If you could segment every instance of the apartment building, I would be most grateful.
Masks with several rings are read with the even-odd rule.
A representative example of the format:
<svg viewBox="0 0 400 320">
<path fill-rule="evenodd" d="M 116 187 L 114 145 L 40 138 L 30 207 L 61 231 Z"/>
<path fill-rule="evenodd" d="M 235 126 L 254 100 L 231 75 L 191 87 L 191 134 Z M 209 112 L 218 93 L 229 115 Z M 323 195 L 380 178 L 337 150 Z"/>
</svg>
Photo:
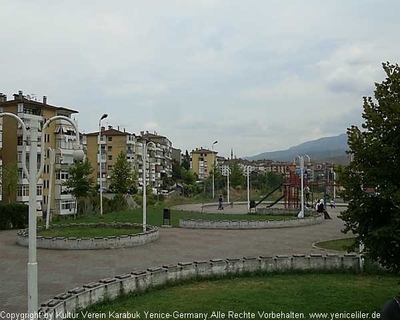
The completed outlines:
<svg viewBox="0 0 400 320">
<path fill-rule="evenodd" d="M 172 177 L 172 155 L 173 149 L 171 140 L 164 136 L 157 133 L 158 132 L 141 131 L 138 140 L 138 148 L 142 151 L 145 142 L 147 146 L 147 156 L 146 158 L 148 162 L 146 166 L 146 180 L 148 185 L 157 190 L 162 187 L 163 183 L 165 177 Z M 139 174 L 138 181 L 140 186 L 143 182 L 142 174 Z M 139 164 L 143 170 L 143 161 L 139 162 Z M 143 159 L 141 152 L 140 154 L 142 161 Z"/>
<path fill-rule="evenodd" d="M 191 152 L 191 159 L 190 166 L 193 171 L 197 174 L 199 179 L 201 180 L 205 179 L 209 177 L 213 167 L 214 162 L 216 165 L 217 152 L 202 148 L 197 148 Z"/>
<path fill-rule="evenodd" d="M 3 112 L 7 112 L 15 114 L 23 121 L 28 129 L 32 120 L 40 123 L 37 152 L 38 153 L 38 167 L 41 159 L 41 145 L 44 144 L 46 154 L 43 174 L 38 181 L 36 190 L 37 202 L 37 209 L 38 215 L 42 215 L 42 209 L 47 210 L 48 205 L 54 214 L 71 214 L 75 213 L 75 199 L 72 195 L 67 193 L 66 188 L 63 183 L 68 177 L 68 169 L 73 162 L 73 152 L 76 141 L 76 134 L 74 129 L 68 121 L 60 119 L 51 122 L 45 132 L 41 132 L 41 128 L 47 120 L 55 116 L 64 116 L 69 118 L 78 111 L 48 104 L 46 95 L 41 102 L 28 96 L 24 96 L 22 90 L 19 93 L 14 95 L 12 100 L 8 100 L 5 95 L 0 95 L 0 107 Z M 27 131 L 26 159 L 22 159 L 22 150 L 23 146 L 22 131 L 21 127 L 15 120 L 10 117 L 3 117 L 3 131 L 2 140 L 8 143 L 3 143 L 3 147 L 0 152 L 4 167 L 17 163 L 18 169 L 18 185 L 17 192 L 6 196 L 12 202 L 29 203 L 29 193 L 33 191 L 29 189 L 29 182 L 23 170 L 22 160 L 29 169 L 30 141 L 30 130 Z M 52 166 L 49 155 L 52 149 L 55 153 L 55 161 Z M 50 180 L 52 180 L 52 194 L 49 196 L 50 184 Z M 3 199 L 5 199 L 4 189 L 3 187 Z M 54 179 L 49 178 L 54 174 Z M 52 173 L 51 167 L 55 168 Z"/>
<path fill-rule="evenodd" d="M 100 179 L 104 191 L 109 189 L 110 185 L 110 180 L 112 173 L 113 167 L 119 154 L 122 151 L 126 153 L 127 159 L 132 165 L 132 170 L 134 171 L 139 169 L 136 159 L 138 153 L 135 134 L 129 133 L 124 130 L 120 131 L 118 126 L 117 130 L 110 125 L 107 130 L 104 126 L 101 129 L 101 136 L 98 131 L 96 132 L 88 133 L 82 135 L 82 140 L 83 148 L 89 161 L 94 169 L 93 177 L 99 186 L 100 184 Z M 100 174 L 100 164 L 101 166 L 101 177 Z"/>
</svg>

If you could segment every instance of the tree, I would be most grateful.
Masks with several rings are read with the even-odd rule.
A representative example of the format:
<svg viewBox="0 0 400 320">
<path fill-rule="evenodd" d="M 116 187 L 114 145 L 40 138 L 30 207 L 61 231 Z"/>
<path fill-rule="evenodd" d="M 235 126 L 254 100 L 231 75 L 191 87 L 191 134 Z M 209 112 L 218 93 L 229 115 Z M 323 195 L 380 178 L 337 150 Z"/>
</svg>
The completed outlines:
<svg viewBox="0 0 400 320">
<path fill-rule="evenodd" d="M 232 166 L 231 171 L 230 179 L 230 183 L 233 188 L 235 188 L 239 186 L 245 186 L 246 184 L 246 180 L 245 176 L 243 172 L 239 166 L 237 161 L 235 161 Z"/>
<path fill-rule="evenodd" d="M 120 194 L 125 194 L 129 192 L 131 188 L 135 183 L 134 176 L 130 162 L 127 159 L 125 151 L 121 151 L 118 155 L 113 167 L 111 175 L 110 183 L 110 187 L 111 191 Z"/>
<path fill-rule="evenodd" d="M 0 170 L 1 178 L 0 176 L 0 181 L 2 188 L 4 196 L 7 198 L 9 203 L 11 202 L 11 195 L 15 193 L 17 191 L 18 187 L 18 167 L 16 162 L 7 165 L 2 168 L 2 173 Z"/>
<path fill-rule="evenodd" d="M 172 162 L 172 179 L 173 181 L 177 181 L 182 179 L 182 174 L 181 169 L 182 169 L 181 165 L 177 160 L 173 159 Z"/>
<path fill-rule="evenodd" d="M 85 198 L 89 196 L 93 192 L 94 188 L 94 178 L 89 176 L 93 173 L 93 169 L 87 158 L 84 162 L 76 162 L 68 171 L 69 177 L 63 185 L 67 187 L 67 191 L 71 194 L 77 199 L 81 198 Z"/>
<path fill-rule="evenodd" d="M 185 170 L 190 170 L 190 156 L 188 150 L 186 150 L 186 152 L 184 156 L 183 155 L 182 164 L 182 168 L 187 169 Z"/>
<path fill-rule="evenodd" d="M 387 268 L 399 272 L 400 268 L 400 134 L 400 69 L 398 65 L 392 65 L 387 62 L 382 65 L 387 77 L 381 84 L 375 83 L 375 100 L 370 97 L 364 97 L 363 112 L 362 116 L 365 120 L 361 129 L 356 126 L 347 129 L 349 149 L 352 160 L 348 167 L 339 167 L 339 181 L 345 187 L 344 198 L 349 204 L 347 209 L 341 216 L 345 223 L 344 232 L 353 232 L 357 240 L 363 243 L 366 251 L 373 260 L 377 261 Z"/>
</svg>

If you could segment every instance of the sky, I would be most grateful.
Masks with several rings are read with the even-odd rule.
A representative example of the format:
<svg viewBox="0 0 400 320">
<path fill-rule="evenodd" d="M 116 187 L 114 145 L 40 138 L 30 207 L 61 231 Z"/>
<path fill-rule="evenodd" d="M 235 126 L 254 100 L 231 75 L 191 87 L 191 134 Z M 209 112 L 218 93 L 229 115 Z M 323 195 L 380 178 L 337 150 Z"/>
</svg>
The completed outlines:
<svg viewBox="0 0 400 320">
<path fill-rule="evenodd" d="M 98 131 L 98 121 L 103 113 L 110 115 L 102 123 L 137 134 L 147 130 L 169 137 L 175 148 L 190 151 L 198 147 L 211 148 L 214 141 L 219 141 L 213 147 L 220 155 L 228 157 L 232 147 L 237 157 L 251 156 L 262 152 L 286 149 L 306 141 L 345 133 L 348 126 L 362 124 L 362 96 L 373 96 L 374 84 L 385 79 L 381 62 L 399 63 L 400 45 L 398 41 L 400 1 L 350 0 L 149 0 L 122 0 L 48 1 L 0 0 L 0 90 L 10 98 L 20 90 L 40 100 L 46 94 L 48 103 L 78 110 L 77 118 L 80 132 Z"/>
</svg>

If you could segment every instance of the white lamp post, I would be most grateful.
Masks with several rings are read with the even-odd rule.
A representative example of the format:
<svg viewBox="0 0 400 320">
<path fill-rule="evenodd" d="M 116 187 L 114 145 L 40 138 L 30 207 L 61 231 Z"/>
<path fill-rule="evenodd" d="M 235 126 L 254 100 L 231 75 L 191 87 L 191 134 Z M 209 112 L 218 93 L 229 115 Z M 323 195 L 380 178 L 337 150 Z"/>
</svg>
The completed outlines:
<svg viewBox="0 0 400 320">
<path fill-rule="evenodd" d="M 147 146 L 149 145 L 153 145 L 153 148 L 156 149 L 156 146 L 154 142 L 150 141 L 149 142 L 143 141 L 143 151 L 142 149 L 143 154 L 142 158 L 143 160 L 143 164 L 142 168 L 143 168 L 142 178 L 143 182 L 142 184 L 143 190 L 142 189 L 143 199 L 142 198 L 143 205 L 143 232 L 146 232 L 147 218 L 147 210 L 146 185 L 146 176 L 147 150 Z M 150 177 L 150 165 L 149 167 L 149 179 Z"/>
<path fill-rule="evenodd" d="M 228 166 L 227 171 L 227 201 L 229 205 L 230 202 L 230 179 L 229 179 L 231 172 L 231 170 Z"/>
<path fill-rule="evenodd" d="M 213 142 L 212 147 L 213 162 L 212 177 L 212 197 L 214 200 L 215 196 L 215 172 L 214 174 L 215 166 L 215 162 L 214 149 L 214 145 L 218 143 L 217 139 L 216 141 Z"/>
<path fill-rule="evenodd" d="M 108 117 L 108 114 L 103 114 L 99 120 L 99 125 L 98 123 L 99 129 L 99 179 L 100 197 L 100 215 L 103 215 L 103 201 L 102 197 L 103 193 L 102 182 L 102 163 L 101 144 L 101 135 L 102 137 L 101 122 L 102 120 Z"/>
<path fill-rule="evenodd" d="M 301 210 L 298 215 L 298 218 L 304 218 L 305 209 L 304 204 L 304 156 L 301 156 L 297 155 L 294 160 L 294 164 L 295 163 L 297 158 L 299 159 L 300 170 L 301 178 Z M 308 155 L 304 155 L 308 157 L 310 163 L 310 158 Z"/>
<path fill-rule="evenodd" d="M 250 166 L 248 166 L 246 167 L 247 179 L 247 202 L 248 212 L 250 212 Z"/>
<path fill-rule="evenodd" d="M 29 254 L 27 267 L 28 273 L 28 312 L 31 317 L 37 315 L 38 307 L 38 274 L 36 238 L 37 230 L 37 196 L 36 191 L 37 187 L 37 183 L 43 173 L 44 163 L 44 154 L 45 150 L 44 141 L 45 130 L 52 121 L 59 119 L 65 120 L 71 123 L 77 134 L 76 146 L 79 146 L 79 133 L 75 124 L 71 119 L 63 116 L 55 116 L 46 121 L 42 128 L 41 153 L 41 165 L 38 173 L 37 170 L 37 157 L 39 118 L 33 116 L 30 120 L 30 142 L 29 173 L 26 166 L 26 150 L 27 134 L 26 127 L 22 119 L 16 115 L 11 113 L 0 113 L 0 117 L 9 116 L 15 119 L 21 126 L 23 133 L 23 139 L 22 162 L 23 170 L 26 175 L 29 182 L 29 234 L 28 238 L 29 250 Z M 74 157 L 78 159 L 83 159 L 83 150 L 74 150 Z"/>
<path fill-rule="evenodd" d="M 51 200 L 52 190 L 53 173 L 55 161 L 55 150 L 50 147 L 48 147 L 45 149 L 49 151 L 50 166 L 50 170 L 49 175 L 50 173 L 49 186 L 49 190 L 47 200 L 46 219 L 46 229 L 49 229 L 50 215 Z M 60 154 L 62 155 L 62 151 L 59 147 L 58 150 L 60 150 Z"/>
</svg>

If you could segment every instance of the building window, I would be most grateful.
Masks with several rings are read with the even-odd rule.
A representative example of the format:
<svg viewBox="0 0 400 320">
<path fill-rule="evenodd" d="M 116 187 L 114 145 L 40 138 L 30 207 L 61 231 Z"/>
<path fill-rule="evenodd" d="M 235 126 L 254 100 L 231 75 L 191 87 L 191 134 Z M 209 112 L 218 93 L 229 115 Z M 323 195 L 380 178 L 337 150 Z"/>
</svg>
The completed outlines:
<svg viewBox="0 0 400 320">
<path fill-rule="evenodd" d="M 113 166 L 112 165 L 108 165 L 108 170 L 112 170 L 113 168 Z"/>
<path fill-rule="evenodd" d="M 17 193 L 18 197 L 27 196 L 29 196 L 29 186 L 25 185 L 19 185 L 17 191 Z"/>
<path fill-rule="evenodd" d="M 42 185 L 37 185 L 37 196 L 41 196 L 43 193 L 43 189 Z"/>
<path fill-rule="evenodd" d="M 112 136 L 109 136 L 108 139 L 109 142 L 112 142 Z"/>
<path fill-rule="evenodd" d="M 110 153 L 112 150 L 112 146 L 108 146 L 107 149 Z"/>
<path fill-rule="evenodd" d="M 108 160 L 112 160 L 112 155 L 109 155 L 108 158 Z"/>
<path fill-rule="evenodd" d="M 23 137 L 22 136 L 18 136 L 17 139 L 17 144 L 18 146 L 22 146 L 23 144 Z"/>
</svg>

